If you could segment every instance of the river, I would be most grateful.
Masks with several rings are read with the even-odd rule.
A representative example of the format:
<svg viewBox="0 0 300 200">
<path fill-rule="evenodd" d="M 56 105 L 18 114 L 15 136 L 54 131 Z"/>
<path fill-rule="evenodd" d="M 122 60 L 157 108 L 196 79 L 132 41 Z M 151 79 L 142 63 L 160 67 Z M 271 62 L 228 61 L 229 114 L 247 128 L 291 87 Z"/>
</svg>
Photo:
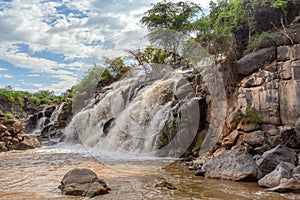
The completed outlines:
<svg viewBox="0 0 300 200">
<path fill-rule="evenodd" d="M 272 200 L 287 199 L 296 199 L 300 196 L 296 194 L 288 194 L 266 193 L 254 183 L 248 183 L 225 181 L 209 179 L 194 176 L 194 171 L 189 171 L 188 167 L 179 162 L 175 162 L 171 159 L 148 158 L 138 159 L 104 159 L 103 161 L 99 158 L 88 152 L 80 145 L 75 145 L 71 146 L 61 143 L 59 145 L 24 151 L 13 151 L 0 153 L 0 199 L 11 200 L 26 199 L 30 200 L 39 199 L 86 199 L 83 197 L 63 196 L 57 188 L 62 178 L 70 169 L 77 168 L 89 168 L 96 172 L 100 178 L 103 178 L 112 189 L 109 194 L 102 196 L 95 197 L 94 199 L 124 199 L 128 200 L 135 199 L 207 199 L 213 200 L 222 199 L 228 200 L 237 199 L 268 199 Z M 170 190 L 163 188 L 156 188 L 155 183 L 165 180 L 176 186 L 178 190 Z"/>
</svg>

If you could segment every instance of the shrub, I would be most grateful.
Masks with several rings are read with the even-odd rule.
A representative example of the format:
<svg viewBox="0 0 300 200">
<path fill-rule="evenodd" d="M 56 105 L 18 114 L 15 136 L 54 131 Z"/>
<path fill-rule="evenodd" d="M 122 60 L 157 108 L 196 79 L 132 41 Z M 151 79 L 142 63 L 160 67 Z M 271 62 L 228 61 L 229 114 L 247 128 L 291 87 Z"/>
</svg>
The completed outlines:
<svg viewBox="0 0 300 200">
<path fill-rule="evenodd" d="M 7 119 L 14 119 L 14 118 L 13 114 L 9 113 L 8 113 L 5 115 Z"/>
<path fill-rule="evenodd" d="M 251 108 L 246 108 L 245 113 L 241 114 L 241 119 L 244 123 L 248 124 L 249 123 L 259 123 L 261 122 L 263 118 L 262 117 L 259 113 L 259 112 Z"/>
</svg>

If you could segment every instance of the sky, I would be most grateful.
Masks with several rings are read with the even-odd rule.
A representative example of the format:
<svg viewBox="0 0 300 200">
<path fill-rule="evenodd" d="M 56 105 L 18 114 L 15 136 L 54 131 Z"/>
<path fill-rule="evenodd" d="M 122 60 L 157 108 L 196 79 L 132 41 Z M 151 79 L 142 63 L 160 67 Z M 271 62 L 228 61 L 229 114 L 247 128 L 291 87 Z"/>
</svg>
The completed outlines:
<svg viewBox="0 0 300 200">
<path fill-rule="evenodd" d="M 102 58 L 106 56 L 111 58 L 125 54 L 124 49 L 137 49 L 145 39 L 147 31 L 139 22 L 144 13 L 151 8 L 151 5 L 160 1 L 155 0 L 0 0 L 0 89 L 10 85 L 16 90 L 23 90 L 32 92 L 36 92 L 40 90 L 48 90 L 53 91 L 58 94 L 64 92 L 77 83 L 84 72 L 90 67 L 100 62 Z M 194 0 L 193 2 L 198 3 L 206 9 L 210 0 Z"/>
</svg>

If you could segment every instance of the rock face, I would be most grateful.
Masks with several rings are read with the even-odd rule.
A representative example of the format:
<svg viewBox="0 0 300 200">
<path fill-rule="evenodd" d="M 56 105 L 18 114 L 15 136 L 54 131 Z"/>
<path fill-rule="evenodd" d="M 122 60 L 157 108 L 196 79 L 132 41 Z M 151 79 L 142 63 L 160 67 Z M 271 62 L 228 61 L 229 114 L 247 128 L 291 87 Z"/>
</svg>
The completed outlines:
<svg viewBox="0 0 300 200">
<path fill-rule="evenodd" d="M 285 162 L 281 162 L 273 171 L 265 176 L 261 179 L 258 181 L 259 186 L 266 187 L 275 187 L 279 185 L 281 180 L 281 179 L 286 178 L 288 179 L 291 178 L 291 172 L 295 167 L 293 164 Z"/>
<path fill-rule="evenodd" d="M 81 168 L 76 168 L 71 170 L 62 178 L 61 185 L 57 187 L 62 191 L 63 194 L 68 195 L 91 197 L 97 196 L 100 195 L 107 194 L 110 189 L 107 185 L 104 180 L 98 178 L 98 177 L 92 170 Z"/>
<path fill-rule="evenodd" d="M 263 173 L 267 174 L 274 170 L 279 163 L 282 162 L 286 162 L 290 163 L 294 165 L 297 165 L 298 160 L 296 152 L 294 150 L 287 147 L 285 146 L 279 145 L 273 149 L 270 150 L 263 153 L 262 157 L 257 161 L 258 166 L 259 166 Z"/>
<path fill-rule="evenodd" d="M 41 144 L 39 140 L 35 136 L 31 136 L 22 131 L 23 130 L 23 126 L 21 122 L 15 119 L 7 119 L 4 115 L 0 114 L 0 152 L 4 151 L 13 150 L 24 150 L 31 149 L 39 147 L 41 147 Z"/>
<path fill-rule="evenodd" d="M 300 60 L 299 56 L 300 49 L 300 45 L 297 44 L 292 46 L 277 46 L 277 53 L 276 57 L 270 60 L 269 64 L 261 64 L 262 62 L 255 57 L 256 54 L 261 55 L 261 51 L 266 51 L 270 48 L 260 50 L 241 59 L 238 63 L 238 72 L 244 75 L 251 75 L 245 78 L 241 81 L 241 85 L 238 90 L 238 108 L 244 109 L 245 108 L 252 108 L 258 111 L 263 117 L 263 123 L 277 125 L 294 125 L 296 121 L 300 116 L 300 71 Z M 252 60 L 252 62 L 248 62 L 247 60 Z M 299 35 L 300 30 L 298 32 Z"/>
<path fill-rule="evenodd" d="M 220 154 L 207 160 L 203 165 L 201 169 L 204 173 L 204 176 L 209 178 L 226 179 L 236 181 L 255 181 L 262 177 L 262 173 L 251 156 L 251 155 L 240 150 L 225 150 Z"/>
</svg>

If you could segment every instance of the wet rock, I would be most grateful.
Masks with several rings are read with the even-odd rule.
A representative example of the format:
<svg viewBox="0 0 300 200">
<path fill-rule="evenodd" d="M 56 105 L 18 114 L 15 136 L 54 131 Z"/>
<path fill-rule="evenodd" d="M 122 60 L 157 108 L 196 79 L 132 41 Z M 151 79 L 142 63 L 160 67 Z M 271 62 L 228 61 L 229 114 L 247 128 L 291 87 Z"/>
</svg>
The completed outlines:
<svg viewBox="0 0 300 200">
<path fill-rule="evenodd" d="M 68 195 L 81 196 L 92 197 L 100 195 L 107 194 L 110 189 L 104 180 L 98 178 L 98 176 L 93 171 L 89 169 L 80 168 L 76 168 L 71 170 L 62 178 L 61 185 L 57 187 L 62 191 L 63 194 Z"/>
<path fill-rule="evenodd" d="M 278 145 L 278 146 L 268 151 L 264 152 L 260 159 L 256 162 L 259 167 L 264 174 L 267 174 L 274 170 L 279 163 L 282 162 L 286 162 L 290 163 L 294 165 L 297 165 L 297 160 L 298 160 L 296 152 L 292 149 L 282 145 Z"/>
<path fill-rule="evenodd" d="M 33 136 L 29 137 L 25 137 L 24 140 L 16 145 L 16 149 L 19 150 L 23 150 L 32 149 L 36 148 L 41 147 L 41 143 L 38 139 L 37 137 Z"/>
<path fill-rule="evenodd" d="M 6 143 L 1 141 L 0 142 L 0 152 L 3 152 L 8 151 L 7 146 L 6 148 Z"/>
<path fill-rule="evenodd" d="M 218 157 L 213 157 L 203 164 L 202 169 L 205 173 L 205 177 L 212 178 L 222 179 L 226 179 L 236 181 L 256 181 L 262 177 L 262 173 L 256 164 L 251 155 L 240 150 L 224 150 Z"/>
<path fill-rule="evenodd" d="M 159 181 L 161 182 L 155 184 L 155 187 L 164 188 L 166 188 L 170 190 L 176 190 L 177 188 L 172 184 L 164 180 L 163 181 Z"/>
<path fill-rule="evenodd" d="M 268 174 L 258 181 L 258 185 L 262 187 L 275 187 L 279 185 L 281 179 L 286 178 L 288 179 L 292 177 L 291 174 L 291 172 L 295 166 L 293 164 L 285 162 L 281 162 L 272 172 Z"/>
<path fill-rule="evenodd" d="M 272 192 L 291 192 L 300 193 L 300 177 L 294 177 L 290 179 L 283 178 L 282 180 L 281 178 L 280 184 L 276 187 L 268 189 L 265 191 Z"/>
</svg>

